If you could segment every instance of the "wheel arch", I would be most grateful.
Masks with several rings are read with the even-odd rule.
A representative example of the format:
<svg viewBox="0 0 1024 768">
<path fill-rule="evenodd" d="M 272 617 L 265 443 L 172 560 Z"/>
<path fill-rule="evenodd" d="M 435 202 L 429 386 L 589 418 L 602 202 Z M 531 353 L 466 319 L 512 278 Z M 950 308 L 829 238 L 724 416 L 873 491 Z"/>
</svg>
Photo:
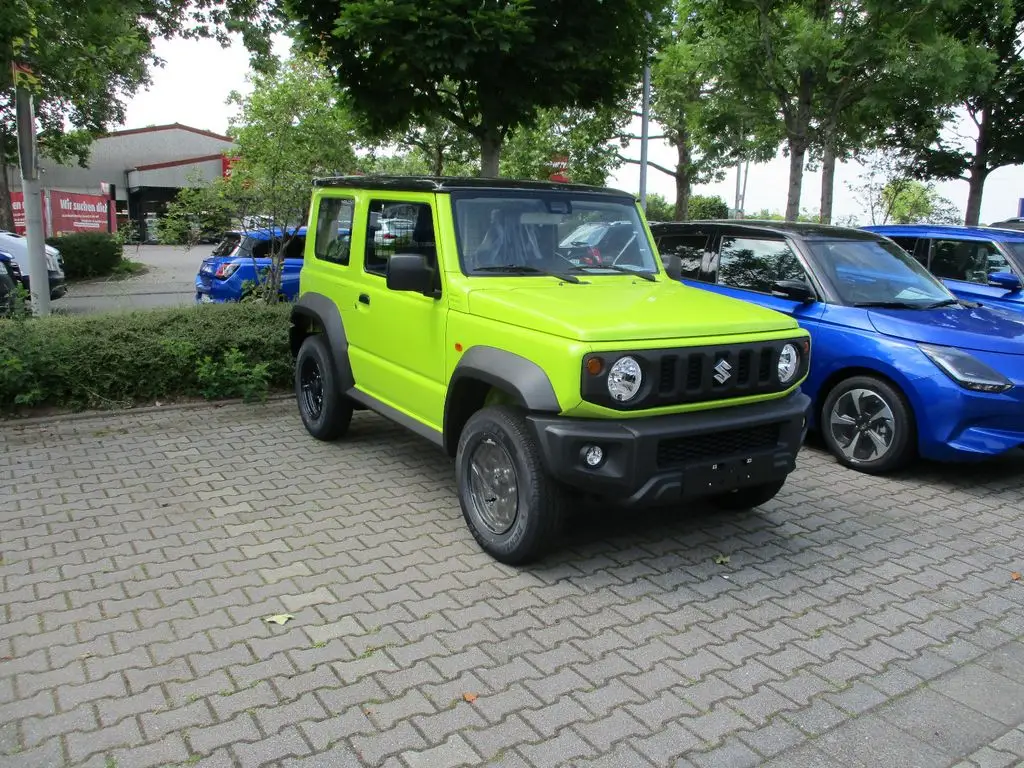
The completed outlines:
<svg viewBox="0 0 1024 768">
<path fill-rule="evenodd" d="M 517 354 L 491 347 L 478 346 L 470 349 L 462 357 L 451 376 L 445 401 L 443 437 L 445 449 L 451 457 L 455 455 L 462 431 L 471 416 L 487 404 L 509 404 L 531 412 L 559 413 L 561 409 L 550 379 L 541 367 L 534 362 Z"/>
<path fill-rule="evenodd" d="M 322 294 L 307 293 L 302 295 L 292 308 L 290 320 L 289 339 L 293 360 L 297 355 L 305 338 L 313 334 L 323 334 L 326 338 L 341 393 L 347 392 L 355 385 L 347 353 L 347 340 L 340 312 L 334 302 Z"/>
</svg>

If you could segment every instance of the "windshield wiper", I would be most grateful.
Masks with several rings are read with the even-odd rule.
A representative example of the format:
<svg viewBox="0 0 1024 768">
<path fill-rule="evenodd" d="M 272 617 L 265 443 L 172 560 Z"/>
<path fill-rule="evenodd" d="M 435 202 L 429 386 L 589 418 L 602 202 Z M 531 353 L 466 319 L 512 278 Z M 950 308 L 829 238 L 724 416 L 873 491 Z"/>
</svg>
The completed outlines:
<svg viewBox="0 0 1024 768">
<path fill-rule="evenodd" d="M 955 299 L 944 299 L 946 300 L 937 301 L 927 305 L 922 308 L 927 309 L 931 309 L 949 306 L 962 304 L 961 300 Z"/>
<path fill-rule="evenodd" d="M 553 277 L 571 283 L 580 283 L 579 277 L 569 274 L 556 272 L 527 265 L 518 265 L 510 264 L 499 266 L 487 266 L 474 268 L 473 272 L 500 272 L 512 274 L 538 274 Z"/>
<path fill-rule="evenodd" d="M 656 281 L 654 274 L 650 272 L 637 270 L 633 270 L 617 265 L 574 265 L 570 271 L 603 270 L 608 270 L 623 274 L 626 274 L 640 277 L 648 281 Z"/>
<path fill-rule="evenodd" d="M 867 302 L 857 302 L 851 305 L 858 308 L 879 308 L 902 309 L 923 309 L 928 308 L 928 305 L 917 304 L 908 302 L 898 301 L 871 301 Z"/>
</svg>

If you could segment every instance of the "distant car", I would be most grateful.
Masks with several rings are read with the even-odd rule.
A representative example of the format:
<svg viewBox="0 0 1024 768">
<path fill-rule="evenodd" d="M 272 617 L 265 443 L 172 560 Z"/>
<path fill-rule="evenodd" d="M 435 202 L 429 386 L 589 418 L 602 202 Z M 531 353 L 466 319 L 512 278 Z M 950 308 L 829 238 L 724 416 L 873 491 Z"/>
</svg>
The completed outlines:
<svg viewBox="0 0 1024 768">
<path fill-rule="evenodd" d="M 411 219 L 397 218 L 377 218 L 376 223 L 379 228 L 374 231 L 374 240 L 377 245 L 385 245 L 392 241 L 411 237 L 414 227 L 414 223 Z"/>
<path fill-rule="evenodd" d="M 18 264 L 11 254 L 0 250 L 0 316 L 9 316 L 16 308 L 17 287 L 21 286 L 21 272 Z"/>
<path fill-rule="evenodd" d="M 1024 317 L 1008 311 L 964 304 L 895 243 L 868 231 L 818 225 L 743 220 L 653 225 L 651 229 L 663 259 L 672 263 L 672 271 L 687 284 L 786 313 L 812 334 L 811 372 L 801 389 L 813 399 L 811 424 L 819 430 L 827 447 L 842 464 L 867 473 L 891 472 L 917 455 L 939 461 L 968 461 L 996 455 L 1024 446 Z M 749 363 L 738 359 L 740 370 Z"/>
<path fill-rule="evenodd" d="M 1020 230 L 1024 230 L 1024 218 L 1014 217 L 1001 221 L 992 223 L 989 227 L 998 228 Z"/>
<path fill-rule="evenodd" d="M 879 225 L 863 227 L 866 230 L 886 236 L 909 253 L 935 276 L 941 279 L 954 294 L 963 299 L 1018 312 L 1024 312 L 1024 295 L 1021 278 L 1024 274 L 1024 231 L 1005 229 L 940 225 Z"/>
<path fill-rule="evenodd" d="M 270 255 L 272 244 L 280 249 L 284 231 L 278 228 L 228 232 L 209 257 L 202 262 L 195 280 L 195 300 L 201 303 L 216 303 L 242 300 L 250 285 L 255 285 L 272 265 Z M 306 238 L 306 227 L 301 227 L 286 243 L 282 267 L 281 292 L 285 300 L 293 300 L 298 292 L 300 271 L 302 264 Z"/>
<path fill-rule="evenodd" d="M 22 235 L 7 231 L 0 231 L 0 250 L 10 254 L 19 264 L 22 277 L 22 285 L 30 291 L 30 266 L 27 239 Z M 63 262 L 59 250 L 48 244 L 44 246 L 46 258 L 51 299 L 57 299 L 65 295 L 67 291 Z"/>
<path fill-rule="evenodd" d="M 581 225 L 574 230 L 560 242 L 559 247 L 566 253 L 566 257 L 575 263 L 588 265 L 611 264 L 632 244 L 636 237 L 635 229 L 629 221 L 616 221 L 614 222 L 594 222 Z"/>
</svg>

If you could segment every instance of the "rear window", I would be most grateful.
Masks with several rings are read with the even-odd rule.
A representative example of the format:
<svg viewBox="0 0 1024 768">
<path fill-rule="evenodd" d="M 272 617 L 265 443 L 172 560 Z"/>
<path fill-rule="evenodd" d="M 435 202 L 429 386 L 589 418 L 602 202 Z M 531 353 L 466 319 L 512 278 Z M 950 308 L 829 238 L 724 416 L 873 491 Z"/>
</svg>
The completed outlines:
<svg viewBox="0 0 1024 768">
<path fill-rule="evenodd" d="M 239 243 L 241 239 L 240 233 L 228 233 L 224 238 L 215 248 L 212 255 L 218 257 L 228 256 L 232 253 Z"/>
</svg>

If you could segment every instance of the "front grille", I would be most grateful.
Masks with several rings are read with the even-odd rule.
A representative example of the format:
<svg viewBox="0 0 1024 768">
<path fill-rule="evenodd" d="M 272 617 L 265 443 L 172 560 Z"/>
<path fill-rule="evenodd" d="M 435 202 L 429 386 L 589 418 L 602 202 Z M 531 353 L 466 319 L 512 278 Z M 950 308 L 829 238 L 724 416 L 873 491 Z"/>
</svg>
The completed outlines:
<svg viewBox="0 0 1024 768">
<path fill-rule="evenodd" d="M 780 424 L 766 424 L 760 426 L 685 437 L 664 439 L 659 442 L 657 453 L 657 463 L 660 469 L 682 465 L 689 462 L 728 458 L 746 453 L 771 449 L 779 443 Z"/>
</svg>

